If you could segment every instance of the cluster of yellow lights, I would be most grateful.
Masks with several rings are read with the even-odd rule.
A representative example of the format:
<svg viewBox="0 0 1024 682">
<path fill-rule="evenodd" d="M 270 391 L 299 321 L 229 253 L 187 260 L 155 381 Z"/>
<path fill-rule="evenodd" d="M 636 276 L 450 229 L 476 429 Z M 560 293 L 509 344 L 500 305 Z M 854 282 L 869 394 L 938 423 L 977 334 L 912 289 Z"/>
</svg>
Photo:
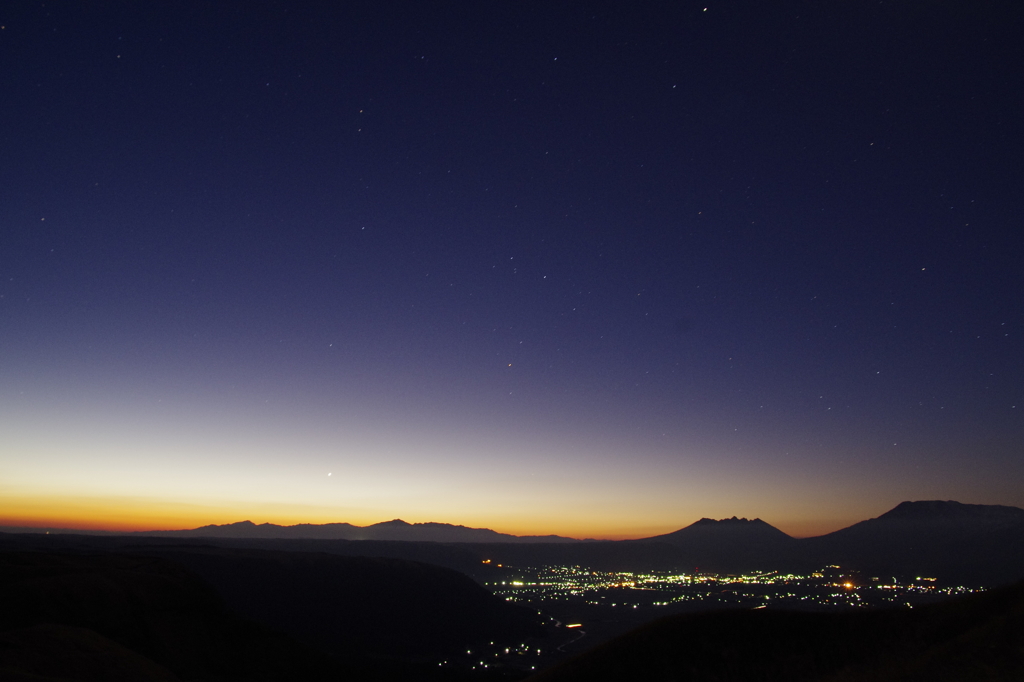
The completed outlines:
<svg viewBox="0 0 1024 682">
<path fill-rule="evenodd" d="M 593 596 L 609 590 L 662 592 L 682 588 L 704 588 L 697 594 L 680 593 L 667 600 L 641 600 L 649 606 L 665 606 L 684 601 L 731 598 L 719 596 L 718 589 L 742 585 L 742 592 L 733 592 L 737 587 L 721 591 L 727 595 L 739 595 L 763 600 L 761 608 L 769 602 L 790 599 L 819 601 L 824 604 L 866 607 L 866 590 L 888 590 L 894 597 L 885 597 L 882 601 L 889 601 L 901 594 L 964 594 L 975 590 L 965 587 L 937 588 L 936 578 L 920 577 L 902 584 L 893 577 L 891 583 L 875 578 L 863 586 L 853 579 L 841 578 L 842 572 L 840 566 L 829 566 L 808 575 L 774 572 L 757 572 L 739 575 L 726 575 L 710 573 L 643 573 L 599 571 L 579 566 L 546 566 L 540 569 L 530 568 L 512 569 L 520 573 L 533 573 L 535 579 L 524 578 L 486 583 L 493 591 L 511 601 L 555 600 L 580 597 L 590 604 L 639 608 L 639 603 L 626 603 L 621 599 L 604 603 L 605 596 Z M 772 587 L 774 594 L 745 594 L 758 586 Z"/>
</svg>

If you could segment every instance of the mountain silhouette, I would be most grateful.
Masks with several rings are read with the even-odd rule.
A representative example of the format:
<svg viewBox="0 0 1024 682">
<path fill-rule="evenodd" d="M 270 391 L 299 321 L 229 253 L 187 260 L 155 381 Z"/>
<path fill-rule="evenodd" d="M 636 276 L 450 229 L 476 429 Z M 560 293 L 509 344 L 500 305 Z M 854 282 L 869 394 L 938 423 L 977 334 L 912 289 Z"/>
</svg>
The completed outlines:
<svg viewBox="0 0 1024 682">
<path fill-rule="evenodd" d="M 903 502 L 874 520 L 883 521 L 897 521 L 969 524 L 976 527 L 983 525 L 994 526 L 1024 522 L 1024 509 L 1010 506 L 967 504 L 954 501 L 937 501 L 927 501 Z"/>
<path fill-rule="evenodd" d="M 248 520 L 224 525 L 209 525 L 194 529 L 165 531 L 141 531 L 134 535 L 183 537 L 290 539 L 367 540 L 425 542 L 510 543 L 580 542 L 575 539 L 555 535 L 537 536 L 519 536 L 501 533 L 488 529 L 432 522 L 411 524 L 398 519 L 362 527 L 346 523 L 280 525 L 268 523 L 256 524 Z"/>
<path fill-rule="evenodd" d="M 515 566 L 580 565 L 602 570 L 696 570 L 723 573 L 782 570 L 808 573 L 831 563 L 875 576 L 937 576 L 941 583 L 994 586 L 1009 583 L 1024 577 L 1024 510 L 1014 507 L 939 501 L 903 502 L 882 515 L 823 536 L 795 539 L 760 519 L 702 519 L 676 531 L 640 540 L 537 543 L 521 538 L 514 542 L 425 542 L 390 540 L 336 541 L 222 538 L 219 542 L 256 547 L 405 558 L 443 565 L 479 577 L 483 559 Z M 433 524 L 411 524 L 395 521 L 376 525 L 388 528 L 392 538 L 406 537 L 403 531 Z M 460 527 L 436 524 L 449 530 Z"/>
<path fill-rule="evenodd" d="M 665 542 L 681 549 L 680 558 L 697 568 L 719 572 L 735 572 L 760 568 L 775 562 L 784 557 L 793 547 L 795 539 L 760 519 L 734 518 L 718 520 L 705 518 L 674 532 L 646 539 L 640 542 Z"/>
<path fill-rule="evenodd" d="M 106 541 L 112 547 L 128 542 L 179 542 L 184 538 L 236 548 L 318 552 L 350 556 L 375 556 L 407 559 L 445 566 L 481 579 L 484 560 L 515 566 L 578 565 L 603 570 L 671 570 L 734 573 L 755 570 L 780 570 L 808 572 L 833 563 L 874 576 L 923 575 L 939 578 L 941 583 L 994 586 L 1009 583 L 1024 577 L 1024 509 L 1006 506 L 965 504 L 949 501 L 918 501 L 901 503 L 880 516 L 819 537 L 795 539 L 760 519 L 702 519 L 671 533 L 638 540 L 618 541 L 572 541 L 568 538 L 507 536 L 491 530 L 433 523 L 411 524 L 398 520 L 363 527 L 341 524 L 282 526 L 247 522 L 189 530 L 115 536 L 53 535 L 20 536 L 19 543 L 34 542 L 45 548 L 59 541 L 68 545 Z"/>
<path fill-rule="evenodd" d="M 953 501 L 904 502 L 882 515 L 823 536 L 801 540 L 798 544 L 798 554 L 804 563 L 836 563 L 876 574 L 895 573 L 938 576 L 946 582 L 981 585 L 1000 585 L 1020 579 L 1024 570 L 1024 509 L 1009 506 L 964 504 Z"/>
<path fill-rule="evenodd" d="M 752 520 L 734 517 L 728 519 L 716 520 L 704 517 L 691 525 L 670 533 L 645 539 L 647 541 L 660 541 L 700 551 L 712 551 L 729 545 L 743 545 L 766 549 L 792 544 L 792 537 L 758 518 Z"/>
</svg>

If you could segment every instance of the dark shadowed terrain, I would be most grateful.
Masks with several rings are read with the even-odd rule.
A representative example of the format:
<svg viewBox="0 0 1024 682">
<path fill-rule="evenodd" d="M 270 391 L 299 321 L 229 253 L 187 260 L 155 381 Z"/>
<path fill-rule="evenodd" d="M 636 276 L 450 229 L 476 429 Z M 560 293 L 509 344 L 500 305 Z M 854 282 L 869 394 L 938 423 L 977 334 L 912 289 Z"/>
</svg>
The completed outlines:
<svg viewBox="0 0 1024 682">
<path fill-rule="evenodd" d="M 465 543 L 420 541 L 291 539 L 251 536 L 276 529 L 243 526 L 244 537 L 150 537 L 127 535 L 0 534 L 0 597 L 4 606 L 0 628 L 0 669 L 11 679 L 89 680 L 94 679 L 293 679 L 299 671 L 301 679 L 510 679 L 531 669 L 508 659 L 500 670 L 471 670 L 466 651 L 492 647 L 492 655 L 530 640 L 547 652 L 537 665 L 560 659 L 553 643 L 545 639 L 539 615 L 490 593 L 480 583 L 505 579 L 510 566 L 582 566 L 605 570 L 677 570 L 684 571 L 811 570 L 834 564 L 863 575 L 929 575 L 940 583 L 993 587 L 1024 579 L 1024 509 L 926 500 L 903 503 L 885 514 L 819 538 L 794 539 L 759 519 L 703 519 L 673 533 L 644 540 L 615 542 Z M 1019 650 L 1020 586 L 972 601 L 912 611 L 838 614 L 769 611 L 692 614 L 646 627 L 592 651 L 602 671 L 640 666 L 643 675 L 661 675 L 642 661 L 663 666 L 669 679 L 760 679 L 752 671 L 765 669 L 765 679 L 834 679 L 863 670 L 929 669 L 962 654 L 971 674 L 991 641 L 994 676 L 1016 665 Z M 602 637 L 599 618 L 591 613 L 589 642 L 600 642 L 643 620 L 617 617 Z M 557 674 L 572 675 L 590 665 L 585 657 Z M 430 523 L 409 532 L 435 532 Z M 463 533 L 453 525 L 442 532 Z"/>
<path fill-rule="evenodd" d="M 664 680 L 702 682 L 799 682 L 852 682 L 909 680 L 934 681 L 975 680 L 1004 681 L 1024 679 L 1024 582 L 1002 589 L 920 609 L 831 614 L 756 610 L 719 612 L 672 617 L 657 621 L 530 678 L 538 682 L 617 682 L 627 680 Z"/>
<path fill-rule="evenodd" d="M 436 658 L 487 639 L 514 641 L 539 633 L 534 614 L 499 600 L 464 576 L 447 569 L 397 560 L 182 547 L 154 553 L 79 553 L 1 552 L 0 562 L 0 680 L 387 680 L 396 679 L 463 680 L 465 671 L 437 668 Z"/>
<path fill-rule="evenodd" d="M 493 641 L 516 643 L 527 637 L 543 635 L 536 613 L 500 599 L 463 574 L 443 567 L 397 559 L 374 557 L 349 557 L 319 553 L 214 548 L 166 549 L 157 553 L 184 566 L 214 587 L 232 609 L 252 620 L 271 625 L 338 657 L 363 653 L 379 658 L 421 658 L 433 660 Z"/>
<path fill-rule="evenodd" d="M 360 668 L 359 662 L 338 662 L 272 629 L 241 618 L 227 610 L 216 593 L 184 568 L 164 559 L 115 554 L 81 555 L 3 552 L 0 561 L 0 678 L 15 680 L 280 680 L 295 676 L 311 680 L 337 679 L 339 674 Z"/>
</svg>

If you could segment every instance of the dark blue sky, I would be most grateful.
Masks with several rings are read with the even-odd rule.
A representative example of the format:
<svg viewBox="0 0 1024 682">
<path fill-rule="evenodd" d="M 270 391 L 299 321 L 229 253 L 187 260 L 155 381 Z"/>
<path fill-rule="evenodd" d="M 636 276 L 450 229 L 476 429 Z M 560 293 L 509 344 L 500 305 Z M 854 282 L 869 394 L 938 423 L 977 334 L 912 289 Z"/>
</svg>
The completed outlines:
<svg viewBox="0 0 1024 682">
<path fill-rule="evenodd" d="M 0 10 L 0 427 L 18 437 L 0 448 L 4 519 L 42 522 L 55 500 L 75 500 L 61 518 L 79 523 L 188 525 L 193 520 L 444 521 L 526 532 L 626 535 L 673 529 L 704 515 L 758 515 L 792 532 L 813 532 L 883 512 L 905 498 L 1024 505 L 1024 328 L 1020 64 L 1024 12 L 1018 4 L 788 3 L 580 3 L 561 8 L 542 3 L 20 3 Z"/>
</svg>

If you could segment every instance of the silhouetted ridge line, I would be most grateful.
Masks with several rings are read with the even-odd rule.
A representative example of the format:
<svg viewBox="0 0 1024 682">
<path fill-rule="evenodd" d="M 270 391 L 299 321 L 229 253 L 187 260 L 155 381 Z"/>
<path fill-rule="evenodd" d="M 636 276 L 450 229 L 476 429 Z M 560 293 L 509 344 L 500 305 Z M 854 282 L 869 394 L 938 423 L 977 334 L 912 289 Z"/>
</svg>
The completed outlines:
<svg viewBox="0 0 1024 682">
<path fill-rule="evenodd" d="M 807 563 L 836 563 L 876 575 L 887 572 L 909 575 L 935 575 L 947 582 L 972 585 L 999 585 L 1020 579 L 1024 570 L 1024 509 L 1009 506 L 964 504 L 952 501 L 917 501 L 901 503 L 888 512 L 826 535 L 800 541 L 800 556 Z"/>
<path fill-rule="evenodd" d="M 954 501 L 925 501 L 903 502 L 876 519 L 881 520 L 926 520 L 930 521 L 955 519 L 982 522 L 1013 521 L 1024 521 L 1024 509 L 1010 506 L 967 504 Z"/>
<path fill-rule="evenodd" d="M 477 543 L 565 542 L 570 543 L 581 542 L 577 539 L 554 535 L 540 536 L 517 536 L 483 528 L 476 528 L 436 522 L 409 523 L 399 518 L 363 527 L 345 523 L 280 525 L 268 523 L 255 524 L 248 520 L 224 525 L 209 525 L 194 529 L 169 531 L 142 531 L 134 535 L 189 537 L 289 539 L 360 540 Z"/>
<path fill-rule="evenodd" d="M 752 520 L 734 517 L 718 520 L 707 518 L 703 518 L 684 528 L 670 533 L 645 539 L 682 544 L 690 543 L 695 541 L 711 539 L 735 538 L 740 537 L 744 540 L 761 543 L 770 542 L 783 542 L 794 539 L 785 533 L 758 518 Z"/>
<path fill-rule="evenodd" d="M 437 523 L 410 524 L 398 518 L 363 528 L 346 524 L 280 526 L 247 522 L 182 531 L 121 535 L 139 543 L 146 536 L 168 542 L 184 540 L 241 547 L 330 552 L 334 554 L 395 557 L 426 561 L 476 575 L 483 560 L 515 566 L 578 565 L 603 570 L 670 570 L 730 573 L 773 570 L 809 572 L 834 563 L 870 575 L 935 576 L 941 583 L 992 587 L 1024 578 L 1024 509 L 1006 506 L 966 504 L 950 501 L 903 502 L 883 514 L 823 536 L 796 539 L 758 518 L 701 519 L 672 533 L 631 541 L 572 541 L 566 538 L 518 537 L 481 529 Z M 51 547 L 60 536 L 71 542 L 86 535 L 80 532 L 46 536 L 34 528 L 32 540 Z"/>
</svg>

